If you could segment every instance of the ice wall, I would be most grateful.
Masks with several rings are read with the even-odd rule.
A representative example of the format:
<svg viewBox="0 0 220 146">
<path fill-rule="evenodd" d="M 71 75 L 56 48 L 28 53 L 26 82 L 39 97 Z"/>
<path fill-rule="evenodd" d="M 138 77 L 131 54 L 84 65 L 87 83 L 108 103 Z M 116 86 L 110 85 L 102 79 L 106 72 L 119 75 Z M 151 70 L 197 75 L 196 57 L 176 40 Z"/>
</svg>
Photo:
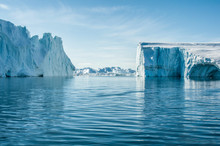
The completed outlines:
<svg viewBox="0 0 220 146">
<path fill-rule="evenodd" d="M 189 43 L 175 43 L 171 44 L 165 43 L 147 43 L 139 43 L 137 50 L 137 56 L 136 60 L 137 68 L 137 76 L 148 77 L 176 77 L 199 78 L 212 78 L 219 79 L 220 77 L 219 57 L 218 53 L 220 53 L 220 43 L 199 43 L 195 44 Z M 208 58 L 208 56 L 211 57 L 216 58 L 214 59 Z"/>
<path fill-rule="evenodd" d="M 62 40 L 58 36 L 52 37 L 51 33 L 45 33 L 41 39 L 37 36 L 30 37 L 30 35 L 26 27 L 16 26 L 8 21 L 0 20 L 0 77 L 12 77 L 19 76 L 17 77 L 36 76 L 72 76 L 75 68 L 66 54 L 63 49 Z"/>
</svg>

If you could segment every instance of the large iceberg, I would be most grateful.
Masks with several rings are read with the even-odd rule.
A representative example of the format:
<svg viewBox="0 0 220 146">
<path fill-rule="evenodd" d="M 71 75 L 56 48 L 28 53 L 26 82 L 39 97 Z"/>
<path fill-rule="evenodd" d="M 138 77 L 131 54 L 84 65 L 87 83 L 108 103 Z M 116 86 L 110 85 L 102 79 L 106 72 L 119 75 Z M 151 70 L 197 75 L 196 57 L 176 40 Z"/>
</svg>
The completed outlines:
<svg viewBox="0 0 220 146">
<path fill-rule="evenodd" d="M 29 31 L 25 28 L 27 27 L 16 26 L 8 21 L 0 20 L 0 77 L 12 77 L 19 76 L 17 77 L 36 76 L 72 76 L 75 68 L 68 57 L 64 51 L 61 38 L 56 36 L 54 37 L 49 33 L 45 33 L 41 39 L 37 36 L 30 37 Z"/>
<path fill-rule="evenodd" d="M 205 78 L 220 79 L 220 43 L 152 43 L 142 42 L 138 44 L 137 53 L 136 64 L 137 76 L 148 77 L 175 77 L 198 78 Z"/>
</svg>

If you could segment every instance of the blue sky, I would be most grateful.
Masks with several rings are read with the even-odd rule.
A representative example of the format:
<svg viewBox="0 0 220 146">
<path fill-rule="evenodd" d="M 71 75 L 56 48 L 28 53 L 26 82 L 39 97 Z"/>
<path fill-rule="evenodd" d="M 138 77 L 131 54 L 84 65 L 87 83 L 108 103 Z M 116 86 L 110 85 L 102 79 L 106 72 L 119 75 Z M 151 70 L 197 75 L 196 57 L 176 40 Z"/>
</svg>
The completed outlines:
<svg viewBox="0 0 220 146">
<path fill-rule="evenodd" d="M 182 1 L 178 0 L 95 0 L 10 0 L 0 0 L 0 19 L 8 20 L 17 25 L 26 26 L 30 32 L 32 36 L 36 34 L 40 36 L 45 32 L 50 32 L 54 35 L 62 37 L 65 51 L 72 61 L 75 66 L 79 68 L 90 66 L 90 67 L 99 68 L 107 66 L 119 66 L 125 68 L 135 68 L 136 49 L 138 42 L 142 41 L 155 42 L 220 42 L 220 0 L 186 0 Z"/>
</svg>

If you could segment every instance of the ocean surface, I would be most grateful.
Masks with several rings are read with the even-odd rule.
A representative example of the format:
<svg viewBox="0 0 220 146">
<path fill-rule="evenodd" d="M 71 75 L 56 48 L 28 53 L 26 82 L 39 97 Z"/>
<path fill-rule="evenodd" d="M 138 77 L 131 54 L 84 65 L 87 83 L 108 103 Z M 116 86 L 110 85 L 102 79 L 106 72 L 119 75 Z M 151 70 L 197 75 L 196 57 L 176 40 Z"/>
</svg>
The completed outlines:
<svg viewBox="0 0 220 146">
<path fill-rule="evenodd" d="M 53 146 L 58 145 L 134 145 L 159 144 L 220 144 L 220 81 L 187 80 L 171 78 L 148 78 L 145 82 L 142 78 L 128 77 L 76 77 L 72 78 L 0 78 L 0 145 L 49 145 Z"/>
</svg>

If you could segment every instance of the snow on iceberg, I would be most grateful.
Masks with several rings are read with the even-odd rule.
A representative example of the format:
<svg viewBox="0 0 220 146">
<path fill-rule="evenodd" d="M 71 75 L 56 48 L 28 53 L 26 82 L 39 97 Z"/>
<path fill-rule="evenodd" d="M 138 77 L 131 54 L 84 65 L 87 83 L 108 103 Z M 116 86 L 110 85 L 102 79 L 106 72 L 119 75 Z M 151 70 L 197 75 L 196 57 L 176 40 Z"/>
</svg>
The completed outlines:
<svg viewBox="0 0 220 146">
<path fill-rule="evenodd" d="M 176 77 L 199 78 L 207 78 L 220 79 L 220 43 L 150 43 L 142 42 L 138 44 L 137 53 L 136 63 L 137 67 L 137 76 L 148 77 Z"/>
<path fill-rule="evenodd" d="M 29 31 L 25 28 L 27 27 L 16 26 L 10 22 L 6 21 L 0 19 L 0 77 L 12 77 L 19 76 L 17 77 L 36 76 L 72 76 L 75 68 L 68 57 L 64 51 L 61 38 L 56 36 L 54 37 L 49 33 L 45 33 L 41 39 L 36 36 L 30 37 Z"/>
</svg>

